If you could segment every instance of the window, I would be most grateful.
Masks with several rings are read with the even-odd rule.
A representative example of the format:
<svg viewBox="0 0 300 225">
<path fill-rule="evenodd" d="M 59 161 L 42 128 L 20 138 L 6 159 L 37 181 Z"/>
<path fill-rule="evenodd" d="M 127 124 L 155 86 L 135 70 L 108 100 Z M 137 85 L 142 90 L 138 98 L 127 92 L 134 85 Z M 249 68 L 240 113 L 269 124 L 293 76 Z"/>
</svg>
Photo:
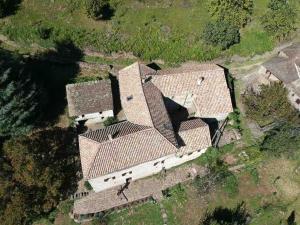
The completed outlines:
<svg viewBox="0 0 300 225">
<path fill-rule="evenodd" d="M 161 163 L 163 164 L 165 161 L 166 160 L 162 160 Z"/>
<path fill-rule="evenodd" d="M 127 101 L 129 101 L 133 99 L 133 95 L 129 95 L 131 96 L 127 96 Z"/>
<path fill-rule="evenodd" d="M 122 176 L 124 176 L 128 173 L 123 173 Z"/>
<path fill-rule="evenodd" d="M 108 178 L 104 179 L 104 182 L 110 181 L 108 180 L 111 178 Z"/>
<path fill-rule="evenodd" d="M 132 174 L 132 171 L 129 171 L 129 174 Z"/>
<path fill-rule="evenodd" d="M 154 165 L 155 166 L 160 162 L 155 162 Z"/>
<path fill-rule="evenodd" d="M 99 114 L 102 114 L 102 112 L 99 112 Z"/>
<path fill-rule="evenodd" d="M 112 177 L 113 181 L 116 177 L 114 176 Z"/>
<path fill-rule="evenodd" d="M 86 116 L 84 115 L 83 113 L 82 117 Z"/>
<path fill-rule="evenodd" d="M 199 152 L 202 150 L 200 149 L 198 150 L 196 151 Z"/>
<path fill-rule="evenodd" d="M 179 158 L 183 158 L 183 155 L 180 155 Z"/>
<path fill-rule="evenodd" d="M 189 154 L 188 152 L 188 156 L 192 155 L 193 153 L 194 152 L 190 152 Z"/>
</svg>

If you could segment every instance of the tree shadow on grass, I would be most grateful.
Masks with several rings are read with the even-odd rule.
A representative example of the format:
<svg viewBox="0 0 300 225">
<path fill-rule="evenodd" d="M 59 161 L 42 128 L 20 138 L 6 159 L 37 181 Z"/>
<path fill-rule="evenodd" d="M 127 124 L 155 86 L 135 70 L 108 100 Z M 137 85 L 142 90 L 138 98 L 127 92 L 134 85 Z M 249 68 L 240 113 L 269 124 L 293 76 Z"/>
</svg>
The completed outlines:
<svg viewBox="0 0 300 225">
<path fill-rule="evenodd" d="M 39 85 L 40 84 L 44 89 L 44 100 L 41 115 L 41 126 L 54 124 L 57 122 L 58 118 L 65 110 L 67 104 L 66 99 L 66 95 L 65 86 L 80 72 L 80 68 L 77 62 L 80 61 L 83 56 L 83 54 L 81 50 L 75 46 L 72 42 L 67 40 L 65 41 L 57 42 L 55 50 L 50 50 L 44 53 L 36 55 L 29 59 L 29 70 L 33 73 L 33 77 Z"/>
<path fill-rule="evenodd" d="M 241 225 L 245 225 L 249 224 L 250 216 L 247 211 L 244 202 L 242 202 L 239 204 L 234 208 L 233 209 L 229 208 L 218 207 L 216 208 L 212 211 L 205 214 L 204 218 L 200 221 L 199 225 L 234 225 L 232 224 Z"/>
<path fill-rule="evenodd" d="M 9 0 L 5 1 L 0 1 L 0 7 L 2 8 L 2 12 L 0 9 L 0 18 L 1 18 L 11 15 L 15 14 L 17 10 L 18 10 L 20 6 L 21 0 Z"/>
</svg>

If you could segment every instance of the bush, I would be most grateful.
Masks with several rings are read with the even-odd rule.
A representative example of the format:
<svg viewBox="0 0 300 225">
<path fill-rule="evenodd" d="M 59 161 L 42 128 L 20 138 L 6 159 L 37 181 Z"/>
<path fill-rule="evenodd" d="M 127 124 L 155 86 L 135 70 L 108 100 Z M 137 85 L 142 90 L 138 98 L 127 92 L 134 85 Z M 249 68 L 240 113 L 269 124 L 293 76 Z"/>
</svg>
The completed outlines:
<svg viewBox="0 0 300 225">
<path fill-rule="evenodd" d="M 85 5 L 86 11 L 89 17 L 93 18 L 95 20 L 99 19 L 103 17 L 105 8 L 108 6 L 108 1 L 106 0 L 85 0 Z"/>
<path fill-rule="evenodd" d="M 286 0 L 271 0 L 268 5 L 268 10 L 261 19 L 262 24 L 264 28 L 267 32 L 275 37 L 275 38 L 280 40 L 286 38 L 292 31 L 296 29 L 295 27 L 297 15 L 295 11 L 292 6 L 290 6 L 289 2 Z"/>
<path fill-rule="evenodd" d="M 37 33 L 41 39 L 45 39 L 43 40 L 50 38 L 52 32 L 52 28 L 46 27 L 48 26 L 40 25 L 37 28 Z"/>
<path fill-rule="evenodd" d="M 231 23 L 238 27 L 242 27 L 246 25 L 249 20 L 250 22 L 251 15 L 253 11 L 253 0 L 238 0 L 240 1 L 232 0 L 210 0 L 209 3 L 209 8 L 210 14 L 214 17 L 219 21 L 225 21 L 229 23 Z"/>
<path fill-rule="evenodd" d="M 289 101 L 287 96 L 288 92 L 286 88 L 282 84 L 277 82 L 274 82 L 269 85 L 260 85 L 261 89 L 259 93 L 252 90 L 248 91 L 243 97 L 243 101 L 246 107 L 246 115 L 251 119 L 257 122 L 260 126 L 264 126 L 274 122 L 285 121 L 292 123 L 299 123 L 299 114 L 291 105 Z"/>
<path fill-rule="evenodd" d="M 118 122 L 118 119 L 114 117 L 108 117 L 103 123 L 105 127 L 109 126 Z"/>
<path fill-rule="evenodd" d="M 224 50 L 237 43 L 239 43 L 240 39 L 240 35 L 238 27 L 224 21 L 218 21 L 213 23 L 209 22 L 204 28 L 203 34 L 202 37 L 204 41 L 208 44 L 213 44 L 211 45 L 219 46 Z"/>
<path fill-rule="evenodd" d="M 91 191 L 89 190 L 93 190 L 92 185 L 91 187 L 90 183 L 87 181 L 84 182 L 84 186 L 87 190 Z"/>
</svg>

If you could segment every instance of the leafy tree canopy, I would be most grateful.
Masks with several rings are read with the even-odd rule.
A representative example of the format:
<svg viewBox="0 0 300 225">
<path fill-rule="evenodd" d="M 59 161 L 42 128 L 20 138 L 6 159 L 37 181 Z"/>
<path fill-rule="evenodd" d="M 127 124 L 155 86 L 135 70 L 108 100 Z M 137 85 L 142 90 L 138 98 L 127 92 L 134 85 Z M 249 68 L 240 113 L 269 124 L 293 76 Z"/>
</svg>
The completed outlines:
<svg viewBox="0 0 300 225">
<path fill-rule="evenodd" d="M 0 49 L 0 84 L 1 82 L 0 91 L 0 137 L 5 136 L 23 134 L 30 130 L 37 119 L 39 115 L 41 100 L 41 90 L 33 80 L 31 74 L 20 56 L 14 55 L 7 51 Z"/>
<path fill-rule="evenodd" d="M 268 7 L 269 8 L 262 18 L 261 19 L 262 24 L 264 28 L 267 32 L 275 37 L 275 38 L 280 40 L 285 38 L 289 36 L 292 31 L 296 29 L 295 27 L 297 15 L 295 11 L 292 6 L 291 6 L 287 0 L 270 0 Z"/>
<path fill-rule="evenodd" d="M 58 203 L 60 199 L 68 195 L 71 187 L 75 187 L 74 182 L 76 182 L 76 170 L 74 162 L 75 152 L 76 147 L 75 142 L 74 133 L 69 130 L 58 128 L 36 131 L 28 136 L 22 136 L 13 138 L 5 142 L 3 146 L 3 160 L 0 164 L 0 221 L 4 224 L 10 225 L 23 224 L 28 224 L 35 217 L 51 211 Z"/>
<path fill-rule="evenodd" d="M 299 123 L 299 114 L 291 105 L 287 97 L 288 93 L 286 89 L 282 83 L 274 82 L 269 85 L 261 85 L 261 89 L 259 93 L 257 93 L 251 90 L 246 93 L 243 97 L 243 100 L 245 104 L 246 110 L 246 114 L 249 118 L 254 120 L 261 126 L 269 124 L 273 122 L 283 121 Z"/>
<path fill-rule="evenodd" d="M 229 23 L 225 21 L 219 21 L 215 22 L 211 22 L 207 24 L 204 28 L 203 34 L 202 37 L 207 44 L 211 44 L 216 46 L 220 46 L 222 49 L 226 49 L 230 47 L 230 46 L 239 42 L 240 40 L 240 35 L 238 27 Z"/>
<path fill-rule="evenodd" d="M 218 20 L 221 21 L 225 21 L 229 23 L 231 23 L 239 27 L 241 27 L 245 26 L 250 19 L 253 11 L 253 0 L 210 0 L 209 3 L 209 10 L 212 16 Z"/>
<path fill-rule="evenodd" d="M 277 156 L 284 154 L 288 156 L 293 156 L 293 155 L 296 151 L 300 151 L 300 126 L 294 126 L 287 124 L 283 124 L 269 131 L 263 141 L 261 145 L 261 150 L 269 152 Z"/>
</svg>

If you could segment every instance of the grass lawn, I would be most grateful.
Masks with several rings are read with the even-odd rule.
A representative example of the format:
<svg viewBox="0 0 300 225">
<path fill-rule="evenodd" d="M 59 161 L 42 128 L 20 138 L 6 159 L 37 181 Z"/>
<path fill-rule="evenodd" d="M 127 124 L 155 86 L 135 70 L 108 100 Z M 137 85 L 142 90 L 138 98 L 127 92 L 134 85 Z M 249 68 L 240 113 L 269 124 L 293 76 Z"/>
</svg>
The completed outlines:
<svg viewBox="0 0 300 225">
<path fill-rule="evenodd" d="M 205 23 L 211 19 L 208 13 L 207 4 L 208 0 L 175 0 L 171 1 L 151 0 L 140 1 L 136 0 L 111 0 L 111 5 L 115 10 L 111 18 L 104 21 L 95 21 L 87 17 L 84 10 L 83 1 L 73 0 L 58 0 L 54 1 L 34 0 L 24 0 L 15 14 L 0 20 L 0 33 L 5 35 L 18 44 L 17 49 L 22 52 L 30 52 L 54 46 L 55 42 L 66 39 L 70 39 L 80 48 L 88 48 L 105 53 L 124 51 L 133 52 L 135 56 L 145 60 L 163 59 L 168 63 L 172 64 L 190 60 L 196 60 L 200 61 L 209 60 L 222 56 L 228 56 L 236 54 L 243 56 L 252 56 L 273 49 L 275 42 L 262 29 L 259 22 L 261 17 L 266 10 L 267 0 L 254 0 L 254 9 L 253 18 L 249 25 L 241 30 L 242 37 L 241 42 L 224 52 L 217 48 L 205 45 L 200 38 Z M 42 39 L 38 30 L 42 27 L 51 30 L 49 38 Z"/>
<path fill-rule="evenodd" d="M 163 224 L 163 220 L 162 219 L 159 205 L 155 203 L 149 202 L 147 202 L 143 204 L 138 206 L 129 208 L 119 212 L 114 213 L 109 215 L 108 220 L 109 225 L 156 225 Z"/>
</svg>

